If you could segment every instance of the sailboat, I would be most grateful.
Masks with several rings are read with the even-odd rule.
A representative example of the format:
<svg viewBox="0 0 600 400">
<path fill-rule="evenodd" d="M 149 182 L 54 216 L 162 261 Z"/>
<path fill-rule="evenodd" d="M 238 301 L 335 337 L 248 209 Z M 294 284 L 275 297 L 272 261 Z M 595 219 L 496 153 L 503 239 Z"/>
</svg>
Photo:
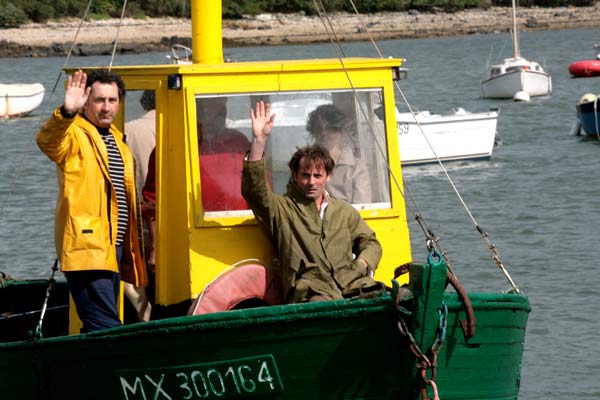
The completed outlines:
<svg viewBox="0 0 600 400">
<path fill-rule="evenodd" d="M 437 237 L 426 235 L 427 250 L 414 262 L 411 250 L 395 116 L 394 81 L 403 59 L 383 58 L 348 58 L 238 62 L 222 62 L 221 0 L 196 0 L 192 2 L 192 63 L 111 67 L 125 80 L 128 92 L 154 90 L 156 95 L 157 245 L 155 296 L 152 320 L 79 335 L 80 325 L 64 280 L 55 279 L 56 262 L 49 280 L 20 280 L 0 274 L 0 370 L 3 398 L 30 400 L 111 399 L 337 399 L 442 398 L 517 399 L 525 335 L 530 303 L 512 280 L 506 292 L 466 292 L 450 267 Z M 247 118 L 249 108 L 261 99 L 287 106 L 292 112 L 295 105 L 318 96 L 344 109 L 353 118 L 357 152 L 369 166 L 372 201 L 354 205 L 375 232 L 385 251 L 374 277 L 386 285 L 386 290 L 361 294 L 340 300 L 282 305 L 281 284 L 277 277 L 272 247 L 259 228 L 251 210 L 207 209 L 205 199 L 209 194 L 200 173 L 198 118 L 203 118 L 203 103 L 216 99 L 227 106 L 227 125 Z M 282 192 L 289 177 L 288 162 L 291 152 L 304 141 L 305 126 L 280 124 L 265 153 L 274 192 Z M 219 174 L 226 165 L 202 172 Z"/>
<path fill-rule="evenodd" d="M 521 57 L 519 46 L 518 31 L 516 9 L 516 0 L 512 0 L 513 46 L 514 53 L 513 57 L 504 59 L 502 63 L 491 65 L 481 82 L 481 97 L 485 98 L 512 99 L 519 101 L 529 101 L 530 97 L 551 95 L 552 91 L 552 84 L 551 77 L 543 68 L 539 63 Z"/>
</svg>

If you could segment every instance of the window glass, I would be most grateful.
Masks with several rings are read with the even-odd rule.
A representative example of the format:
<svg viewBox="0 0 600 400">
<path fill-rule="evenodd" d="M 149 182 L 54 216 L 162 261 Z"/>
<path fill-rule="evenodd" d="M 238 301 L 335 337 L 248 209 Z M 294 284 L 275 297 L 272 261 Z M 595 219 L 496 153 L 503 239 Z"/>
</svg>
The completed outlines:
<svg viewBox="0 0 600 400">
<path fill-rule="evenodd" d="M 334 197 L 345 200 L 359 208 L 390 208 L 390 194 L 384 124 L 381 112 L 382 94 L 380 89 L 364 89 L 356 91 L 313 91 L 252 94 L 236 94 L 224 96 L 197 96 L 196 101 L 198 125 L 203 212 L 236 215 L 241 210 L 247 210 L 247 206 L 241 195 L 241 173 L 243 156 L 248 150 L 252 136 L 249 110 L 260 100 L 270 103 L 272 113 L 276 114 L 274 127 L 266 149 L 265 157 L 270 181 L 274 192 L 284 195 L 290 176 L 288 162 L 298 147 L 319 144 L 328 149 L 336 164 L 327 189 Z"/>
</svg>

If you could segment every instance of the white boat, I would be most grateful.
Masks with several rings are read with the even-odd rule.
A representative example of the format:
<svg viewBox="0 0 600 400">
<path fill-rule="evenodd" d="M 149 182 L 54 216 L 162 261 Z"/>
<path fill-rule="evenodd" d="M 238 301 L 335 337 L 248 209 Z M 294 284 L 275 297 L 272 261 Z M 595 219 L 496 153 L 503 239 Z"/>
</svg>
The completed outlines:
<svg viewBox="0 0 600 400">
<path fill-rule="evenodd" d="M 433 114 L 428 111 L 422 111 L 413 113 L 396 111 L 401 163 L 405 166 L 432 163 L 437 162 L 437 157 L 442 161 L 473 160 L 487 160 L 491 158 L 495 141 L 497 121 L 499 112 L 496 108 L 485 112 L 470 113 L 462 108 L 455 108 L 452 113 L 444 115 Z M 274 137 L 273 140 L 281 140 L 287 143 L 295 142 L 296 145 L 300 146 L 310 143 L 312 139 L 305 128 L 308 114 L 320 105 L 331 103 L 332 99 L 325 94 L 321 97 L 314 97 L 295 97 L 293 103 L 275 102 L 271 104 L 271 109 L 277 119 L 278 129 L 282 131 L 278 137 Z M 227 124 L 232 128 L 238 129 L 250 136 L 250 119 L 230 119 Z M 423 129 L 423 134 L 419 126 Z"/>
<path fill-rule="evenodd" d="M 481 83 L 481 97 L 486 98 L 511 98 L 515 100 L 528 101 L 529 97 L 540 96 L 546 96 L 552 94 L 552 84 L 551 77 L 542 67 L 539 63 L 521 57 L 519 47 L 515 0 L 512 0 L 513 40 L 514 57 L 504 59 L 502 63 L 491 65 L 487 71 Z"/>
<path fill-rule="evenodd" d="M 45 91 L 44 86 L 40 83 L 34 83 L 32 84 L 0 84 L 0 117 L 6 118 L 17 117 L 26 115 L 35 109 L 42 103 Z"/>
<path fill-rule="evenodd" d="M 403 166 L 425 164 L 439 161 L 478 160 L 487 160 L 491 158 L 495 142 L 497 122 L 499 112 L 496 108 L 485 112 L 470 113 L 461 108 L 457 108 L 452 113 L 443 115 L 432 114 L 428 111 L 410 112 L 397 112 L 396 116 L 397 120 L 401 162 Z"/>
</svg>

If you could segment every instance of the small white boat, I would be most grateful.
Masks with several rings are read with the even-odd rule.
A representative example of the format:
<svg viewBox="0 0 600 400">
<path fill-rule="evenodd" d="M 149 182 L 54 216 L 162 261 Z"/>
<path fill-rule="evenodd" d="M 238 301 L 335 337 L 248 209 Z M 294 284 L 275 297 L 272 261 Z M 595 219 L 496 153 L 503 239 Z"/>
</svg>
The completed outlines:
<svg viewBox="0 0 600 400">
<path fill-rule="evenodd" d="M 34 83 L 32 84 L 0 84 L 0 117 L 7 118 L 17 117 L 26 115 L 35 109 L 42 103 L 45 91 L 44 86 L 40 83 Z"/>
<path fill-rule="evenodd" d="M 518 33 L 516 11 L 516 1 L 512 0 L 512 7 L 513 35 L 513 45 L 514 57 L 504 59 L 502 63 L 491 65 L 484 76 L 481 82 L 481 98 L 513 99 L 516 101 L 529 101 L 529 97 L 551 95 L 552 91 L 552 84 L 551 77 L 542 67 L 539 63 L 521 57 L 519 47 Z"/>
<path fill-rule="evenodd" d="M 481 97 L 486 98 L 515 99 L 515 95 L 520 92 L 524 92 L 531 97 L 551 95 L 552 89 L 551 76 L 546 73 L 540 64 L 534 61 L 529 61 L 521 57 L 503 59 L 503 63 L 492 65 L 481 86 Z"/>
<path fill-rule="evenodd" d="M 491 158 L 495 142 L 497 121 L 499 112 L 496 108 L 485 112 L 471 113 L 460 107 L 445 115 L 432 114 L 428 111 L 421 111 L 413 113 L 396 111 L 401 162 L 402 166 L 435 163 L 438 157 L 442 161 L 475 160 L 487 160 Z M 296 96 L 293 103 L 285 102 L 275 102 L 271 104 L 271 111 L 276 115 L 278 129 L 282 132 L 271 139 L 274 146 L 280 141 L 284 143 L 295 143 L 300 146 L 310 143 L 312 139 L 305 128 L 308 114 L 321 105 L 331 103 L 331 98 L 325 95 L 320 97 L 309 97 Z M 245 118 L 245 111 L 242 118 L 228 119 L 228 127 L 240 130 L 251 138 L 251 123 L 249 118 Z M 423 134 L 419 126 L 423 129 Z"/>
<path fill-rule="evenodd" d="M 470 113 L 461 108 L 457 108 L 452 113 L 444 115 L 432 114 L 428 111 L 396 113 L 397 120 L 401 162 L 403 166 L 433 163 L 438 161 L 479 160 L 489 160 L 492 155 L 496 134 L 497 120 L 499 112 L 496 108 L 485 112 Z"/>
</svg>

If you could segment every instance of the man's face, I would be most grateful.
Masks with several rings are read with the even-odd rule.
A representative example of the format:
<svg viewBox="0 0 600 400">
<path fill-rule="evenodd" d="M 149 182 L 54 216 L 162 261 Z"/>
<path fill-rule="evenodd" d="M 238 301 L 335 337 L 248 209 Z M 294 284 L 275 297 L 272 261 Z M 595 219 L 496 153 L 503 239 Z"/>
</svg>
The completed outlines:
<svg viewBox="0 0 600 400">
<path fill-rule="evenodd" d="M 325 191 L 325 187 L 329 180 L 329 176 L 326 171 L 323 165 L 319 165 L 311 161 L 302 158 L 297 172 L 292 172 L 292 177 L 294 181 L 303 191 L 307 199 L 316 200 L 320 199 L 323 195 Z"/>
<path fill-rule="evenodd" d="M 209 99 L 203 99 L 200 101 L 198 110 L 202 135 L 205 137 L 212 137 L 222 131 L 226 124 L 227 109 L 226 104 L 226 98 L 211 98 Z"/>
<path fill-rule="evenodd" d="M 338 129 L 325 129 L 320 134 L 317 141 L 319 145 L 330 151 L 340 144 L 343 136 L 343 131 Z"/>
<path fill-rule="evenodd" d="M 109 128 L 118 112 L 120 104 L 118 87 L 116 83 L 105 84 L 107 83 L 94 82 L 91 87 L 91 91 L 87 101 L 83 107 L 85 117 L 91 122 L 98 127 L 105 128 Z"/>
</svg>

